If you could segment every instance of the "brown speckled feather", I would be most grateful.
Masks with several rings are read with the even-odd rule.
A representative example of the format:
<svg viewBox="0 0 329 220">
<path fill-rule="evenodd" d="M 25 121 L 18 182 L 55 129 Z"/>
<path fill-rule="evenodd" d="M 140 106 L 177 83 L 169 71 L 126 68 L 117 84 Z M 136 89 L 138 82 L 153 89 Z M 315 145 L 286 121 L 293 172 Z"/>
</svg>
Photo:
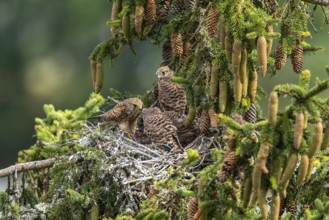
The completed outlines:
<svg viewBox="0 0 329 220">
<path fill-rule="evenodd" d="M 107 121 L 112 121 L 118 123 L 121 130 L 128 132 L 133 132 L 134 134 L 137 124 L 137 119 L 141 112 L 141 110 L 143 106 L 142 101 L 138 98 L 129 98 L 120 102 L 116 105 L 109 111 L 103 115 L 103 118 Z"/>
<path fill-rule="evenodd" d="M 177 129 L 173 124 L 171 120 L 160 111 L 160 109 L 156 108 L 150 108 L 148 109 L 144 109 L 142 115 L 143 115 L 144 129 L 144 130 L 147 135 L 155 145 L 160 146 L 167 146 L 171 148 L 175 147 L 175 146 L 179 145 L 177 142 Z"/>
</svg>

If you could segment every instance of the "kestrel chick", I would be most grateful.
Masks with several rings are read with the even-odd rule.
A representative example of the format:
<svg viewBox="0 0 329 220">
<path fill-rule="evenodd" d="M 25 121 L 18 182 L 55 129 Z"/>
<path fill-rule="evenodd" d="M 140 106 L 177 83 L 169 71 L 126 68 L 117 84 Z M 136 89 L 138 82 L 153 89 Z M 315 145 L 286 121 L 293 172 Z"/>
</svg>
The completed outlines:
<svg viewBox="0 0 329 220">
<path fill-rule="evenodd" d="M 144 130 L 146 134 L 156 146 L 166 146 L 172 149 L 173 148 L 181 148 L 181 147 L 178 140 L 177 133 L 177 129 L 173 124 L 171 120 L 165 115 L 163 114 L 159 108 L 150 108 L 146 109 L 143 109 L 142 114 L 144 126 Z"/>
<path fill-rule="evenodd" d="M 104 118 L 106 122 L 114 122 L 118 124 L 120 130 L 121 130 L 128 133 L 135 133 L 135 132 L 137 125 L 137 121 L 138 117 L 140 114 L 143 107 L 143 104 L 140 98 L 128 98 L 116 104 L 113 108 L 103 115 L 102 114 L 102 118 Z"/>
<path fill-rule="evenodd" d="M 164 67 L 160 67 L 156 72 L 157 77 L 158 75 L 158 99 L 161 107 L 163 111 L 174 111 L 180 113 L 181 115 L 185 113 L 187 102 L 186 95 L 184 89 L 180 86 L 176 84 L 172 81 L 172 77 L 174 76 L 174 72 L 167 66 L 162 66 Z"/>
</svg>

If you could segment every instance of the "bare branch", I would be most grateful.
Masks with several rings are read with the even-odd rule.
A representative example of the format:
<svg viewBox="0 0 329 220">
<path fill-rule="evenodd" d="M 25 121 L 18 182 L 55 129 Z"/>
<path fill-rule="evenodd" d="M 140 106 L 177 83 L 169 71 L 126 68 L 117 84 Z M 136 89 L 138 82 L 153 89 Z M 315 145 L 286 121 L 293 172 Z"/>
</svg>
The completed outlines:
<svg viewBox="0 0 329 220">
<path fill-rule="evenodd" d="M 325 6 L 329 6 L 329 0 L 302 0 L 302 1 L 318 5 Z"/>
<path fill-rule="evenodd" d="M 60 160 L 65 158 L 68 159 L 68 157 L 62 157 L 58 158 L 51 158 L 43 160 L 36 161 L 23 163 L 17 164 L 0 170 L 0 177 L 4 177 L 12 175 L 16 172 L 19 173 L 29 170 L 36 170 L 41 169 L 48 168 L 54 165 L 54 163 Z"/>
</svg>

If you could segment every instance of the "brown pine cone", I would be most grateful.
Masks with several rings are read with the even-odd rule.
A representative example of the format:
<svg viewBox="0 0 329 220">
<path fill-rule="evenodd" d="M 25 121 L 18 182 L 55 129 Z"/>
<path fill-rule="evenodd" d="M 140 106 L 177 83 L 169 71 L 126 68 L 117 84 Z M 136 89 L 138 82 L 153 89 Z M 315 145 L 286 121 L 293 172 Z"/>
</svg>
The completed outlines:
<svg viewBox="0 0 329 220">
<path fill-rule="evenodd" d="M 181 57 L 183 54 L 183 45 L 181 33 L 177 31 L 174 31 L 171 35 L 171 44 L 172 52 L 175 57 Z"/>
<path fill-rule="evenodd" d="M 285 66 L 287 58 L 287 53 L 283 51 L 283 47 L 281 43 L 279 43 L 276 50 L 275 59 L 275 66 L 277 70 L 280 70 Z"/>
<path fill-rule="evenodd" d="M 185 8 L 190 11 L 193 11 L 196 7 L 196 0 L 185 0 Z"/>
<path fill-rule="evenodd" d="M 195 197 L 191 197 L 193 198 L 189 199 L 187 206 L 187 220 L 193 220 L 194 216 L 198 210 L 198 199 Z"/>
<path fill-rule="evenodd" d="M 250 106 L 249 110 L 246 112 L 245 113 L 243 119 L 244 117 L 244 120 L 250 123 L 255 123 L 257 120 L 257 109 L 255 104 L 253 102 Z"/>
<path fill-rule="evenodd" d="M 238 157 L 233 149 L 228 147 L 224 156 L 224 161 L 220 172 L 219 179 L 220 182 L 224 182 L 227 181 L 230 176 L 233 172 L 236 165 L 238 161 Z"/>
<path fill-rule="evenodd" d="M 163 61 L 162 65 L 169 65 L 172 59 L 172 52 L 171 43 L 170 39 L 167 38 L 164 42 L 162 48 L 162 57 Z"/>
<path fill-rule="evenodd" d="M 156 15 L 156 0 L 147 0 L 146 7 L 146 20 L 151 23 L 156 21 L 157 16 Z"/>
<path fill-rule="evenodd" d="M 298 40 L 295 47 L 292 51 L 291 56 L 291 61 L 293 68 L 296 73 L 300 73 L 302 71 L 303 59 L 303 49 Z"/>
<path fill-rule="evenodd" d="M 184 0 L 173 0 L 173 2 L 172 2 L 170 7 L 170 11 L 173 15 L 177 15 L 183 11 L 184 9 Z"/>
<path fill-rule="evenodd" d="M 186 41 L 183 46 L 183 53 L 181 61 L 181 65 L 183 65 L 183 66 L 187 64 L 192 51 L 192 46 L 190 42 L 188 41 Z"/>
<path fill-rule="evenodd" d="M 273 16 L 276 12 L 277 10 L 277 4 L 275 0 L 267 0 L 268 8 L 268 13 Z"/>
<path fill-rule="evenodd" d="M 168 0 L 161 0 L 159 4 L 158 15 L 158 17 L 159 21 L 163 22 L 167 22 L 168 20 L 169 9 L 170 5 L 170 1 Z"/>
<path fill-rule="evenodd" d="M 209 115 L 208 110 L 203 109 L 201 112 L 201 114 L 199 124 L 199 129 L 201 133 L 202 134 L 206 135 L 210 133 L 210 119 Z"/>
<path fill-rule="evenodd" d="M 211 7 L 208 12 L 207 17 L 207 24 L 206 28 L 210 37 L 214 37 L 217 33 L 218 29 L 218 21 L 219 19 L 218 14 L 214 7 Z"/>
<path fill-rule="evenodd" d="M 142 34 L 142 26 L 144 14 L 144 6 L 142 5 L 136 5 L 135 12 L 135 30 L 138 36 L 141 36 Z"/>
</svg>

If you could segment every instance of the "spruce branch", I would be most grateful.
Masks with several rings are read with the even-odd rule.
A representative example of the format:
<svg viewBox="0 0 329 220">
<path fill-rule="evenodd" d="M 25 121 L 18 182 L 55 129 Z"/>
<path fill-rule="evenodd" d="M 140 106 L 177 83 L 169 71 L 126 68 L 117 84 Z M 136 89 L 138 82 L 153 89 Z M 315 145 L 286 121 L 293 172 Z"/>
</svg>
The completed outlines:
<svg viewBox="0 0 329 220">
<path fill-rule="evenodd" d="M 329 79 L 326 80 L 320 83 L 308 91 L 304 97 L 306 99 L 307 99 L 314 96 L 315 95 L 319 94 L 320 93 L 328 88 Z"/>
</svg>

